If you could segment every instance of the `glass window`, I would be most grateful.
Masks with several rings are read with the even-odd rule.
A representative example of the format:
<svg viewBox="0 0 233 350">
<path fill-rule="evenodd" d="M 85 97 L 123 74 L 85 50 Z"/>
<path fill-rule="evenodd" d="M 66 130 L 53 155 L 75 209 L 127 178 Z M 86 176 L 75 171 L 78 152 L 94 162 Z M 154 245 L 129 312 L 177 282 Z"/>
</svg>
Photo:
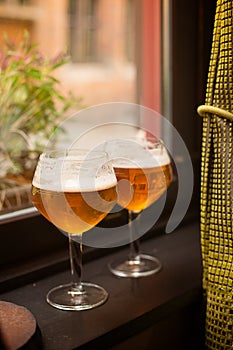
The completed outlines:
<svg viewBox="0 0 233 350">
<path fill-rule="evenodd" d="M 70 29 L 69 33 L 70 37 L 70 54 L 72 58 L 72 62 L 89 62 L 98 61 L 97 50 L 97 37 L 98 25 L 97 12 L 98 0 L 88 0 L 84 1 L 80 0 L 70 0 L 69 6 L 70 16 Z"/>
<path fill-rule="evenodd" d="M 136 2 L 132 0 L 126 0 L 118 2 L 112 2 L 110 9 L 110 4 L 105 1 L 93 0 L 70 0 L 69 5 L 69 19 L 70 23 L 69 32 L 70 54 L 73 62 L 79 63 L 90 62 L 105 62 L 108 60 L 109 64 L 119 61 L 127 61 L 134 62 L 135 58 L 135 14 Z"/>
<path fill-rule="evenodd" d="M 189 18 L 190 11 L 188 7 L 183 6 L 181 12 L 178 6 L 170 6 L 170 1 L 110 0 L 45 0 L 11 1 L 0 1 L 1 14 L 0 21 L 0 32 L 6 32 L 17 43 L 21 42 L 25 28 L 30 34 L 31 40 L 38 45 L 40 52 L 53 58 L 59 56 L 60 52 L 68 51 L 70 55 L 70 61 L 60 68 L 55 75 L 60 81 L 61 92 L 65 94 L 70 91 L 78 98 L 82 98 L 82 106 L 90 106 L 107 102 L 136 102 L 162 112 L 185 132 L 185 140 L 194 151 L 199 138 L 193 138 L 193 121 L 184 123 L 182 118 L 195 114 L 193 107 L 196 102 L 196 72 L 193 67 L 201 66 L 195 53 L 200 49 L 197 39 L 198 35 L 197 28 L 202 28 L 186 20 L 189 31 L 189 40 L 186 39 L 186 45 L 190 49 L 185 51 L 186 56 L 183 55 L 182 47 L 183 33 L 179 26 L 181 17 L 184 12 L 184 18 Z M 17 215 L 18 209 L 31 207 L 29 199 L 30 183 L 24 183 L 20 173 L 17 178 L 10 176 L 4 177 L 0 175 L 0 217 L 13 211 Z M 0 37 L 0 50 L 4 47 L 3 37 Z M 188 95 L 190 99 L 185 98 L 181 86 L 185 86 L 184 90 Z M 35 154 L 31 152 L 30 157 L 33 164 Z M 193 1 L 193 10 L 197 11 L 198 7 Z M 191 74 L 183 74 L 184 68 Z M 0 133 L 3 123 L 0 119 Z M 192 58 L 192 66 L 188 61 Z M 0 157 L 4 156 L 0 149 Z M 199 17 L 195 11 L 196 20 Z M 188 82 L 191 78 L 193 83 Z M 193 90 L 189 91 L 191 85 Z"/>
<path fill-rule="evenodd" d="M 77 108 L 85 107 L 107 102 L 123 101 L 128 102 L 137 102 L 137 80 L 135 52 L 136 1 L 128 0 L 60 0 L 56 2 L 52 0 L 0 0 L 1 15 L 0 20 L 0 31 L 8 36 L 18 48 L 24 37 L 25 30 L 29 33 L 31 42 L 36 44 L 40 54 L 44 57 L 48 56 L 53 59 L 59 56 L 61 52 L 69 52 L 69 61 L 54 72 L 54 76 L 60 81 L 59 92 L 67 96 L 71 91 L 75 98 L 82 99 Z M 26 208 L 31 208 L 30 197 L 30 176 L 25 177 L 25 166 L 28 170 L 34 165 L 37 155 L 33 149 L 28 150 L 26 142 L 23 154 L 17 156 L 19 172 L 5 173 L 8 158 L 6 161 L 4 150 L 0 148 L 0 156 L 2 167 L 0 178 L 0 219 L 5 219 L 6 215 L 14 213 L 18 217 L 17 211 Z M 14 142 L 23 142 L 26 138 L 27 130 L 23 127 L 17 131 L 18 138 L 11 134 L 11 148 Z M 3 113 L 0 122 L 0 133 L 4 131 L 4 126 L 12 117 L 3 119 Z M 0 52 L 5 47 L 4 34 L 0 39 Z M 68 115 L 72 115 L 74 110 L 70 109 Z M 41 130 L 38 134 L 38 141 L 41 136 Z"/>
<path fill-rule="evenodd" d="M 92 8 L 83 10 L 93 16 L 87 33 L 91 38 L 85 49 L 85 59 L 79 60 L 79 54 L 74 58 L 72 52 L 73 48 L 71 22 L 72 2 L 68 0 L 32 0 L 22 6 L 0 2 L 0 31 L 8 33 L 17 43 L 21 41 L 25 27 L 29 32 L 33 42 L 38 43 L 40 51 L 53 57 L 68 48 L 72 61 L 60 68 L 57 76 L 61 81 L 62 92 L 70 91 L 83 98 L 82 103 L 86 106 L 112 101 L 136 102 L 162 111 L 180 132 L 189 148 L 195 167 L 195 179 L 197 186 L 194 192 L 196 214 L 199 207 L 199 189 L 198 178 L 199 170 L 200 120 L 197 116 L 195 106 L 204 102 L 205 80 L 207 73 L 212 24 L 209 9 L 209 1 L 201 2 L 138 0 L 102 0 L 90 1 Z M 37 215 L 29 202 L 30 183 L 25 185 L 17 179 L 18 184 L 9 189 L 12 179 L 7 179 L 0 173 L 0 222 L 5 244 L 2 249 L 6 251 L 7 259 L 20 259 L 17 255 L 21 250 L 16 243 L 14 253 L 9 256 L 7 246 L 11 247 L 12 230 L 20 243 L 25 246 L 25 242 L 31 234 L 31 224 L 38 229 L 38 234 L 32 237 L 33 241 L 43 233 L 43 251 L 47 252 L 48 239 L 46 231 L 43 227 L 43 218 Z M 172 191 L 166 214 L 172 210 L 176 193 Z M 120 38 L 121 42 L 112 42 L 113 34 Z M 30 247 L 31 253 L 26 256 L 32 258 L 35 251 Z M 52 240 L 50 250 L 56 249 Z M 155 40 L 155 29 L 160 41 Z M 0 42 L 0 52 L 3 45 L 2 36 Z M 110 226 L 119 220 L 115 217 Z M 2 159 L 0 159 L 1 166 L 0 171 L 3 172 Z M 17 235 L 25 232 L 27 226 L 27 235 Z M 3 125 L 0 118 L 0 133 Z M 79 0 L 89 4 L 88 0 Z M 10 203 L 8 192 L 11 199 L 13 204 Z M 78 44 L 85 47 L 86 43 Z M 92 32 L 93 25 L 96 33 Z M 25 255 L 23 249 L 21 257 Z"/>
</svg>

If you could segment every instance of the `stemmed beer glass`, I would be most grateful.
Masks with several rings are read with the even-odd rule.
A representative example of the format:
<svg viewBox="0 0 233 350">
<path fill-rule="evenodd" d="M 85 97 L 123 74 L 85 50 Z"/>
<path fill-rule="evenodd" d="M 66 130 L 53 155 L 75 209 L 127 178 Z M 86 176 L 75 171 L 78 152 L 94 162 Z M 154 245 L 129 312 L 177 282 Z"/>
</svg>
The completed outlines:
<svg viewBox="0 0 233 350">
<path fill-rule="evenodd" d="M 169 155 L 163 143 L 159 140 L 152 142 L 145 140 L 130 139 L 110 143 L 109 149 L 111 149 L 110 153 L 113 160 L 113 164 L 118 183 L 117 187 L 118 197 L 117 203 L 128 211 L 128 215 L 130 242 L 130 251 L 126 260 L 120 261 L 112 261 L 109 265 L 111 272 L 115 275 L 122 277 L 132 277 L 136 278 L 150 275 L 159 271 L 162 265 L 156 257 L 146 254 L 140 253 L 140 243 L 136 233 L 137 228 L 140 218 L 140 213 L 160 198 L 172 181 L 172 168 Z"/>
<path fill-rule="evenodd" d="M 93 227 L 102 220 L 113 207 L 116 201 L 116 178 L 112 167 L 105 152 L 97 152 L 79 149 L 69 149 L 65 150 L 56 150 L 44 152 L 39 159 L 32 184 L 32 201 L 34 205 L 44 217 L 55 225 L 60 231 L 68 236 L 69 240 L 69 252 L 71 271 L 71 283 L 58 286 L 49 291 L 47 298 L 48 303 L 57 308 L 65 310 L 83 310 L 93 308 L 105 302 L 108 296 L 107 292 L 100 286 L 92 283 L 82 282 L 82 234 Z"/>
</svg>

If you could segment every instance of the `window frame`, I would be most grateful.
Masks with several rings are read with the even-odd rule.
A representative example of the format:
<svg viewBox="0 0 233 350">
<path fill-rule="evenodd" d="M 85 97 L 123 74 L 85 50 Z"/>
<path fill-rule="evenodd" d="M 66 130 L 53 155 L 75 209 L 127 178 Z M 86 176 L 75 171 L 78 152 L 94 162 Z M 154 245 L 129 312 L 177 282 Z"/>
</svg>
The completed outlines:
<svg viewBox="0 0 233 350">
<path fill-rule="evenodd" d="M 199 164 L 200 158 L 199 154 L 200 142 L 200 137 L 195 137 L 194 143 L 189 141 L 193 134 L 200 135 L 200 122 L 193 107 L 204 102 L 204 84 L 207 74 L 209 51 L 205 49 L 210 46 L 211 40 L 209 33 L 212 24 L 207 14 L 209 9 L 208 8 L 207 0 L 200 5 L 201 9 L 193 5 L 196 10 L 195 16 L 199 16 L 197 11 L 202 11 L 203 14 L 201 18 L 203 22 L 207 20 L 208 24 L 206 28 L 200 27 L 193 29 L 190 44 L 191 49 L 187 50 L 190 56 L 194 53 L 196 48 L 192 48 L 192 40 L 196 41 L 195 36 L 202 37 L 202 44 L 199 50 L 197 66 L 202 78 L 199 82 L 194 76 L 196 73 L 192 75 L 197 93 L 192 96 L 193 103 L 190 106 L 190 101 L 184 101 L 181 113 L 177 101 L 172 105 L 173 109 L 173 114 L 174 126 L 181 127 L 181 134 L 184 127 L 186 130 L 185 135 L 188 146 L 193 162 L 195 177 L 194 195 L 190 207 L 186 216 L 187 220 L 197 220 L 199 209 L 199 196 L 197 195 L 199 188 Z M 27 245 L 27 237 L 31 234 L 40 235 L 41 228 L 43 227 L 45 231 L 53 231 L 50 223 L 46 223 L 39 213 L 34 208 L 23 210 L 14 217 L 11 215 L 6 215 L 3 221 L 0 218 L 0 233 L 2 236 L 2 242 L 6 240 L 7 244 L 3 244 L 5 252 L 2 256 L 1 266 L 5 266 L 15 262 L 26 261 L 30 262 L 35 258 L 40 258 L 41 255 L 58 251 L 63 251 L 67 249 L 65 240 L 57 236 L 63 236 L 59 233 L 52 238 L 48 240 L 43 234 L 38 247 L 29 246 L 18 255 L 12 256 L 12 260 L 6 257 L 11 251 L 11 245 L 15 239 L 18 244 L 16 251 L 22 249 L 22 246 Z M 176 50 L 182 52 L 182 38 L 179 38 L 179 22 L 182 17 L 182 10 L 179 14 L 179 9 L 182 8 L 188 11 L 189 4 L 186 4 L 185 0 L 175 0 L 171 2 L 167 1 L 169 5 L 173 4 L 172 25 L 174 30 L 173 34 L 172 59 L 172 74 L 173 72 L 171 91 L 173 103 L 176 97 L 178 101 L 182 100 L 183 88 L 187 93 L 190 89 L 190 83 L 185 76 L 181 82 L 179 81 L 178 88 L 176 89 L 177 82 L 176 78 L 180 71 L 176 71 L 176 65 L 182 66 L 183 58 L 178 62 L 179 58 Z M 170 190 L 171 201 L 165 212 L 160 224 L 164 227 L 165 219 L 169 213 L 176 194 L 176 189 L 177 183 Z M 138 71 L 138 85 L 144 86 L 146 84 L 148 90 L 154 83 L 151 79 L 144 77 L 144 85 L 141 85 L 142 79 L 141 73 Z M 195 117 L 190 119 L 185 125 L 182 125 L 182 118 L 188 115 Z M 106 219 L 113 224 L 115 219 L 111 219 L 111 215 Z M 147 32 L 145 27 L 140 41 L 143 41 L 143 36 Z M 138 57 L 138 63 L 142 64 L 142 57 Z M 161 5 L 161 1 L 157 0 L 156 6 Z M 151 0 L 147 2 L 142 2 L 148 4 L 155 1 Z M 180 116 L 176 116 L 178 110 Z M 45 245 L 49 242 L 49 248 Z M 125 219 L 123 214 L 121 220 Z M 55 243 L 50 244 L 54 239 Z M 137 0 L 139 6 L 140 0 Z M 31 222 L 33 226 L 30 228 Z M 156 63 L 161 64 L 161 61 Z M 182 83 L 184 84 L 181 90 Z M 202 92 L 199 91 L 202 87 Z"/>
</svg>

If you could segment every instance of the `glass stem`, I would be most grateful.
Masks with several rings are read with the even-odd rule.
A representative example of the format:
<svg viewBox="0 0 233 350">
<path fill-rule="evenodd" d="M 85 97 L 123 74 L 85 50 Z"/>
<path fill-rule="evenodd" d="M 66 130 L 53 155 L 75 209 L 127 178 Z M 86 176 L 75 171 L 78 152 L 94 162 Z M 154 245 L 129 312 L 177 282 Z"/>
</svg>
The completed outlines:
<svg viewBox="0 0 233 350">
<path fill-rule="evenodd" d="M 70 293 L 78 294 L 82 294 L 84 293 L 84 289 L 82 283 L 82 242 L 80 243 L 73 240 L 70 234 L 69 235 L 69 256 L 70 260 L 71 278 L 71 284 L 72 284 L 71 288 Z"/>
<path fill-rule="evenodd" d="M 137 229 L 136 227 L 138 219 L 140 213 L 138 213 L 128 210 L 128 218 L 130 237 L 130 249 L 129 256 L 128 260 L 130 261 L 139 262 L 140 260 L 140 241 L 138 238 L 134 238 L 136 237 Z"/>
</svg>

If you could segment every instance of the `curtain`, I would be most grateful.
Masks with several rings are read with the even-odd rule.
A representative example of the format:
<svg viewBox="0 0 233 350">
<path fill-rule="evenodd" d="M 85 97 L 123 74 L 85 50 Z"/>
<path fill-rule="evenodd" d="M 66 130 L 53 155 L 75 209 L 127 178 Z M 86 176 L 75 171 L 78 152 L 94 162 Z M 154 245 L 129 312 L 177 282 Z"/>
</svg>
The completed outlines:
<svg viewBox="0 0 233 350">
<path fill-rule="evenodd" d="M 233 64 L 232 60 L 233 52 L 233 0 L 218 0 L 216 4 L 216 10 L 212 46 L 207 84 L 205 105 L 199 107 L 198 112 L 203 118 L 202 135 L 201 178 L 200 228 L 201 232 L 201 243 L 203 267 L 203 286 L 206 302 L 205 349 L 233 349 L 233 130 L 232 126 L 233 120 L 232 108 L 233 100 Z"/>
</svg>

